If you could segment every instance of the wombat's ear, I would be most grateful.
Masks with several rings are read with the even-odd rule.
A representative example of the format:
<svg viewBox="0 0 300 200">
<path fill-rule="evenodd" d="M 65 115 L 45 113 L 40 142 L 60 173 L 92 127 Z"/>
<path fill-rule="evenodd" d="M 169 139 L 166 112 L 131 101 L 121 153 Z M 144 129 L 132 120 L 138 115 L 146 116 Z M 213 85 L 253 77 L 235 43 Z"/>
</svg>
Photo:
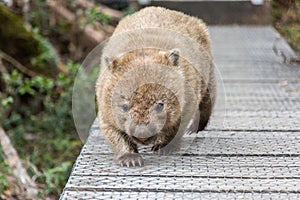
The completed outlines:
<svg viewBox="0 0 300 200">
<path fill-rule="evenodd" d="M 112 62 L 108 56 L 104 56 L 103 61 L 104 59 L 104 66 L 107 67 L 111 67 L 109 66 L 113 63 Z"/>
<path fill-rule="evenodd" d="M 175 48 L 176 49 L 173 49 L 169 52 L 168 57 L 169 60 L 172 64 L 173 62 L 173 65 L 177 66 L 178 64 L 179 56 L 180 52 L 179 49 Z"/>
<path fill-rule="evenodd" d="M 104 56 L 103 59 L 103 67 L 105 68 L 109 68 L 107 69 L 112 70 L 114 65 L 114 61 L 110 58 L 108 56 Z"/>
</svg>

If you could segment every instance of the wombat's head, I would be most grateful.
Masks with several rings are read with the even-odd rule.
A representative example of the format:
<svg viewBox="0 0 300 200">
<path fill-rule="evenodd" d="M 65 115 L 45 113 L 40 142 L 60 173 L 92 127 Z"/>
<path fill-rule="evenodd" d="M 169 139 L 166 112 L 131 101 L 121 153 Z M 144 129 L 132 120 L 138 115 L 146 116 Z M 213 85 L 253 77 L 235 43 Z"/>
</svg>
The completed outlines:
<svg viewBox="0 0 300 200">
<path fill-rule="evenodd" d="M 178 101 L 174 93 L 168 89 L 161 85 L 157 84 L 146 84 L 141 86 L 133 93 L 128 101 L 125 100 L 121 106 L 123 114 L 121 114 L 125 129 L 127 134 L 140 143 L 147 144 L 154 140 L 159 133 L 165 128 L 169 128 L 174 126 L 180 118 L 180 106 Z"/>
<path fill-rule="evenodd" d="M 128 53 L 120 58 L 114 60 L 110 67 L 113 77 L 115 86 L 112 93 L 112 108 L 114 117 L 119 127 L 137 142 L 144 144 L 148 144 L 154 141 L 157 135 L 161 134 L 163 129 L 169 129 L 174 127 L 179 123 L 181 115 L 180 100 L 184 82 L 183 73 L 178 68 L 178 50 L 162 53 L 161 51 L 153 50 L 144 50 L 142 51 Z"/>
</svg>

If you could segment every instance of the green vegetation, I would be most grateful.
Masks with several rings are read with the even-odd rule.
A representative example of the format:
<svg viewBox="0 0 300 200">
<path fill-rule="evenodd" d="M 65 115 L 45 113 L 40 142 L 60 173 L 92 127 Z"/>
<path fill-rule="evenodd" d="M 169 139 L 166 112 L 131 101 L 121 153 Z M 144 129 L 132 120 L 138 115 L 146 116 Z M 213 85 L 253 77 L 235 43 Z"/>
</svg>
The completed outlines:
<svg viewBox="0 0 300 200">
<path fill-rule="evenodd" d="M 89 9 L 88 8 L 85 12 L 86 17 L 87 15 L 86 20 L 87 18 L 86 24 L 95 24 L 93 23 L 98 22 L 104 25 L 106 25 L 110 23 L 111 21 L 111 17 L 108 15 L 104 13 L 101 13 L 97 7 L 93 7 Z"/>
<path fill-rule="evenodd" d="M 2 194 L 7 188 L 8 190 L 9 184 L 9 183 L 7 179 L 7 177 L 10 173 L 11 175 L 11 170 L 4 161 L 4 157 L 3 152 L 1 146 L 0 148 L 0 194 Z"/>
<path fill-rule="evenodd" d="M 0 85 L 0 124 L 8 135 L 14 147 L 17 151 L 28 173 L 38 186 L 40 199 L 57 199 L 65 185 L 73 164 L 79 153 L 82 145 L 75 129 L 72 113 L 72 95 L 74 80 L 77 72 L 84 57 L 94 46 L 85 37 L 84 27 L 92 23 L 95 31 L 103 29 L 100 33 L 109 33 L 117 22 L 108 15 L 100 12 L 97 7 L 81 7 L 70 0 L 59 1 L 59 7 L 70 11 L 63 13 L 71 17 L 75 21 L 69 21 L 65 18 L 56 14 L 47 4 L 46 0 L 30 1 L 28 12 L 24 12 L 22 1 L 9 8 L 4 5 L 4 1 L 0 1 Z M 21 199 L 24 197 L 17 188 L 18 183 L 10 168 L 5 162 L 5 157 L 0 147 L 0 198 L 14 196 Z M 133 12 L 133 7 L 124 8 L 125 14 Z"/>
<path fill-rule="evenodd" d="M 57 26 L 48 27 L 36 20 L 36 27 L 31 31 L 25 28 L 23 20 L 4 6 L 0 6 L 0 11 L 1 19 L 6 19 L 9 15 L 11 22 L 5 26 L 7 29 L 1 29 L 0 34 L 1 41 L 8 41 L 5 43 L 1 42 L 0 51 L 0 98 L 0 124 L 8 133 L 13 144 L 22 159 L 28 172 L 36 181 L 40 190 L 40 198 L 53 197 L 54 200 L 59 196 L 68 178 L 73 163 L 78 155 L 82 145 L 77 135 L 71 113 L 72 109 L 72 92 L 75 76 L 80 65 L 70 61 L 65 65 L 64 71 L 58 72 L 57 68 L 58 64 L 58 56 L 50 41 L 54 41 L 53 37 L 57 37 L 59 42 L 64 39 L 68 29 L 60 25 L 63 23 L 58 23 Z M 5 190 L 10 190 L 12 194 L 19 191 L 14 191 L 14 187 L 17 183 L 9 184 L 7 179 L 11 169 L 4 163 L 4 155 L 0 151 L 0 194 Z M 46 17 L 50 17 L 45 5 L 41 1 L 31 15 L 44 13 L 40 20 L 47 21 Z M 9 55 L 10 59 L 6 59 L 6 54 Z M 15 65 L 21 65 L 21 68 Z M 13 47 L 21 47 L 17 49 Z M 14 38 L 10 40 L 7 38 Z"/>
<path fill-rule="evenodd" d="M 59 74 L 56 80 L 42 76 L 27 77 L 18 71 L 13 69 L 11 73 L 2 74 L 2 78 L 6 84 L 4 90 L 0 94 L 7 97 L 2 98 L 2 105 L 5 109 L 1 111 L 0 119 L 5 130 L 7 130 L 13 142 L 14 146 L 17 150 L 22 158 L 28 160 L 37 167 L 38 172 L 29 169 L 37 178 L 37 180 L 43 188 L 46 195 L 59 195 L 68 177 L 72 164 L 79 152 L 81 144 L 76 134 L 71 113 L 71 109 L 73 81 L 79 65 L 69 62 L 68 65 L 68 75 Z"/>
<path fill-rule="evenodd" d="M 293 0 L 289 1 L 279 0 L 274 0 L 272 1 L 273 13 L 273 22 L 276 29 L 284 36 L 288 43 L 289 43 L 299 56 L 300 56 L 300 0 Z"/>
</svg>

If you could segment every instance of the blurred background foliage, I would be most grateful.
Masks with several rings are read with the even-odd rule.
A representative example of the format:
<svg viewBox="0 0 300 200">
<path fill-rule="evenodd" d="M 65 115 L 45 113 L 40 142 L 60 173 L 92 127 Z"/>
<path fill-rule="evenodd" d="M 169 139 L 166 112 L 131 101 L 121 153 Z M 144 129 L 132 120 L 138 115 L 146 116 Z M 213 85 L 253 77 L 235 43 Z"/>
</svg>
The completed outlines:
<svg viewBox="0 0 300 200">
<path fill-rule="evenodd" d="M 19 154 L 28 173 L 38 186 L 40 199 L 57 199 L 67 180 L 73 164 L 80 151 L 82 144 L 76 132 L 72 116 L 72 91 L 75 77 L 81 63 L 85 57 L 96 45 L 110 36 L 118 22 L 123 16 L 133 13 L 137 9 L 136 5 L 126 1 L 98 0 L 94 1 L 84 0 L 67 0 L 55 1 L 39 0 L 35 1 L 21 0 L 0 0 L 0 124 L 5 130 Z M 277 30 L 285 36 L 287 40 L 299 55 L 300 49 L 300 0 L 273 0 L 273 23 Z M 12 171 L 5 161 L 5 156 L 0 146 L 0 198 L 20 199 L 20 192 L 17 181 L 12 174 Z M 103 6 L 111 7 L 104 12 Z"/>
<path fill-rule="evenodd" d="M 273 23 L 275 28 L 284 36 L 287 41 L 295 51 L 297 54 L 299 58 L 300 54 L 300 0 L 273 0 L 272 3 L 272 8 Z"/>
<path fill-rule="evenodd" d="M 116 4 L 110 1 L 99 2 L 85 1 L 74 1 L 70 0 L 54 1 L 39 0 L 35 1 L 19 1 L 0 0 L 0 115 L 0 123 L 10 138 L 13 146 L 17 151 L 28 174 L 37 184 L 39 191 L 38 198 L 43 199 L 58 199 L 67 180 L 73 164 L 80 151 L 82 144 L 76 132 L 72 116 L 72 93 L 75 76 L 85 56 L 101 41 L 109 37 L 118 21 L 122 16 L 134 12 L 135 8 L 126 1 L 121 4 Z M 12 176 L 12 171 L 5 161 L 5 156 L 0 145 L 0 199 L 22 199 L 23 195 L 18 187 L 18 181 Z M 115 9 L 102 12 L 104 6 L 111 6 Z M 87 27 L 92 34 L 86 31 Z"/>
</svg>

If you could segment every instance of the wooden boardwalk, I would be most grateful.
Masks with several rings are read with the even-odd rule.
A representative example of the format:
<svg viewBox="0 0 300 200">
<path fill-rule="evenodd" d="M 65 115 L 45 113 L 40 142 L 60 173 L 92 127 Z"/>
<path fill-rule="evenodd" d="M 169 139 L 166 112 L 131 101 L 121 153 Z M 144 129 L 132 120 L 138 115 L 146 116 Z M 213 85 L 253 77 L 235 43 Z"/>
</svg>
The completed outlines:
<svg viewBox="0 0 300 200">
<path fill-rule="evenodd" d="M 146 165 L 141 168 L 124 168 L 114 165 L 112 160 L 113 156 L 102 136 L 96 122 L 91 129 L 90 135 L 77 160 L 67 184 L 61 196 L 62 200 L 73 199 L 300 199 L 300 66 L 284 64 L 281 57 L 277 56 L 273 50 L 274 41 L 278 34 L 271 26 L 254 27 L 222 26 L 212 26 L 210 30 L 215 61 L 219 72 L 219 99 L 212 119 L 206 131 L 185 138 L 185 142 L 193 141 L 189 148 L 168 156 L 159 156 L 150 154 L 150 147 L 142 148 L 142 152 Z M 292 56 L 293 52 L 283 40 L 279 40 L 275 47 L 288 56 Z"/>
</svg>

